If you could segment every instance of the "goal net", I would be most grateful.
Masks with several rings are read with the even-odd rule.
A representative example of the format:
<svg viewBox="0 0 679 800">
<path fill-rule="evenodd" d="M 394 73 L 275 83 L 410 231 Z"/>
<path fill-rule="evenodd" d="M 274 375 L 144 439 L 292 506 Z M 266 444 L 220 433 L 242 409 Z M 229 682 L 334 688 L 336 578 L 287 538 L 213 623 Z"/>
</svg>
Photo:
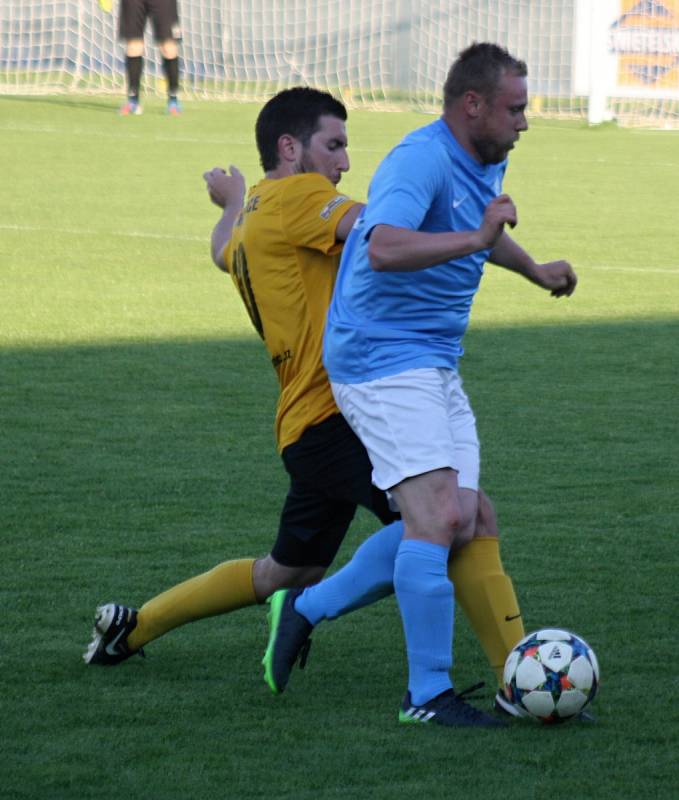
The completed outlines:
<svg viewBox="0 0 679 800">
<path fill-rule="evenodd" d="M 384 103 L 395 93 L 391 78 L 394 38 L 393 2 L 386 0 L 235 0 L 180 0 L 182 92 L 186 97 L 251 101 L 265 99 L 286 86 L 306 84 L 342 93 L 351 104 L 370 106 Z M 44 94 L 59 92 L 124 92 L 124 47 L 117 37 L 119 0 L 114 0 L 113 14 L 101 11 L 96 0 L 0 0 L 0 91 L 5 93 Z M 163 92 L 161 61 L 148 24 L 145 39 L 144 91 Z"/>
<path fill-rule="evenodd" d="M 412 39 L 412 83 L 414 99 L 426 109 L 440 102 L 441 86 L 447 70 L 458 53 L 473 41 L 493 41 L 507 48 L 528 64 L 531 101 L 531 111 L 581 117 L 585 111 L 584 98 L 577 96 L 573 82 L 573 68 L 575 17 L 575 0 L 536 0 L 526 1 L 488 0 L 484 2 L 465 2 L 461 0 L 435 0 L 420 3 L 422 12 L 414 27 Z"/>
<path fill-rule="evenodd" d="M 528 63 L 531 114 L 580 117 L 596 121 L 613 117 L 625 124 L 679 125 L 679 0 L 356 0 L 179 0 L 182 34 L 181 52 L 182 92 L 186 98 L 261 101 L 288 85 L 307 84 L 330 90 L 352 107 L 439 109 L 443 82 L 451 62 L 471 41 L 496 41 Z M 61 92 L 125 93 L 124 50 L 117 38 L 119 0 L 114 0 L 113 14 L 103 13 L 95 0 L 0 0 L 0 92 L 7 94 L 47 94 Z M 159 53 L 147 29 L 145 43 L 144 93 L 165 93 Z"/>
</svg>

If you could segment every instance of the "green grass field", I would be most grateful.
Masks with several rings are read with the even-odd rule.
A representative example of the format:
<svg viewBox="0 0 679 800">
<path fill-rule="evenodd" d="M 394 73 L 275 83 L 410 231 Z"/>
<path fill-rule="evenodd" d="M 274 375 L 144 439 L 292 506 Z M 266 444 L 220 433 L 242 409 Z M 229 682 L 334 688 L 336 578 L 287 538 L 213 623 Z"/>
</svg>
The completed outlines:
<svg viewBox="0 0 679 800">
<path fill-rule="evenodd" d="M 307 670 L 295 673 L 286 694 L 273 698 L 260 676 L 266 630 L 264 609 L 252 608 L 185 627 L 148 646 L 146 656 L 109 671 L 82 665 L 96 603 L 113 599 L 138 605 L 162 589 L 228 558 L 265 554 L 272 541 L 287 482 L 271 435 L 277 383 L 228 279 L 211 265 L 208 241 L 218 213 L 206 196 L 201 173 L 215 165 L 238 164 L 252 183 L 260 174 L 252 138 L 257 106 L 187 103 L 185 116 L 171 120 L 153 103 L 140 118 L 118 118 L 114 98 L 0 99 L 0 372 L 1 454 L 0 795 L 4 798 L 89 798 L 319 800 L 618 798 L 671 800 L 679 792 L 677 663 L 679 483 L 679 260 L 677 256 L 678 135 L 537 121 L 513 154 L 506 186 L 520 209 L 515 238 L 540 259 L 569 258 L 581 279 L 573 298 L 557 301 L 518 278 L 489 266 L 475 309 L 461 369 L 477 415 L 483 447 L 483 479 L 501 518 L 505 564 L 515 581 L 528 629 L 555 624 L 580 632 L 597 650 L 604 680 L 593 708 L 599 723 L 547 729 L 521 723 L 505 731 L 469 732 L 397 725 L 397 710 L 405 685 L 405 659 L 398 611 L 392 599 L 317 630 Z M 362 199 L 379 158 L 408 130 L 431 119 L 413 114 L 353 112 L 348 123 L 352 169 L 342 186 Z M 462 616 L 457 621 L 455 680 L 459 688 L 483 678 L 490 703 L 492 675 Z M 340 565 L 376 525 L 361 513 L 341 553 Z"/>
</svg>

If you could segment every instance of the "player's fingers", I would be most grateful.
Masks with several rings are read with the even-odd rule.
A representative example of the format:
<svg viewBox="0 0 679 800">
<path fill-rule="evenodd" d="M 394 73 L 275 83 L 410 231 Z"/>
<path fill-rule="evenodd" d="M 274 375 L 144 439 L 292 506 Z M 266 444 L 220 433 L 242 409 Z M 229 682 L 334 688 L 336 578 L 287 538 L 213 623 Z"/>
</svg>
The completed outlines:
<svg viewBox="0 0 679 800">
<path fill-rule="evenodd" d="M 502 210 L 504 218 L 503 222 L 513 228 L 517 225 L 518 221 L 518 216 L 513 204 Z"/>
<path fill-rule="evenodd" d="M 572 295 L 575 290 L 577 283 L 577 277 L 573 270 L 569 268 L 566 274 L 565 279 L 565 285 L 563 293 L 568 296 Z"/>
<path fill-rule="evenodd" d="M 564 285 L 554 289 L 551 291 L 551 295 L 555 297 L 571 296 L 575 290 L 576 286 L 576 282 L 567 280 Z"/>
</svg>

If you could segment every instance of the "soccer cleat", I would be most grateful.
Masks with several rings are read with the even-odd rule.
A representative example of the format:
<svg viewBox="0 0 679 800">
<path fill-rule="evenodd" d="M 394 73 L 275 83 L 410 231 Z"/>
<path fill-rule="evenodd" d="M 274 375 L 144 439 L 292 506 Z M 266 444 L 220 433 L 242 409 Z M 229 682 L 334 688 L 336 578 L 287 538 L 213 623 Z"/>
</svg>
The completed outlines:
<svg viewBox="0 0 679 800">
<path fill-rule="evenodd" d="M 510 716 L 516 718 L 527 718 L 531 716 L 527 712 L 509 701 L 502 690 L 498 688 L 494 701 L 494 706 L 495 710 L 505 716 Z"/>
<path fill-rule="evenodd" d="M 433 723 L 448 727 L 507 727 L 506 722 L 479 710 L 467 703 L 463 698 L 484 684 L 479 684 L 458 694 L 452 688 L 421 705 L 414 705 L 411 700 L 410 691 L 406 692 L 399 713 L 399 723 Z"/>
<path fill-rule="evenodd" d="M 137 100 L 133 98 L 129 98 L 123 106 L 119 110 L 119 114 L 123 116 L 136 115 L 141 115 L 143 111 L 142 107 Z"/>
<path fill-rule="evenodd" d="M 181 115 L 182 111 L 181 106 L 179 102 L 176 98 L 169 98 L 167 106 L 167 114 L 171 116 L 177 116 Z"/>
<path fill-rule="evenodd" d="M 310 635 L 313 627 L 306 618 L 297 612 L 294 607 L 295 598 L 304 590 L 298 589 L 276 591 L 270 599 L 270 611 L 268 615 L 270 630 L 267 648 L 261 663 L 265 666 L 264 679 L 274 694 L 279 694 L 283 692 L 288 682 L 292 668 L 298 659 L 300 669 L 304 668 L 311 643 Z"/>
<path fill-rule="evenodd" d="M 84 663 L 106 666 L 116 665 L 137 653 L 144 655 L 142 648 L 133 652 L 127 645 L 127 638 L 137 625 L 137 610 L 113 603 L 109 603 L 98 607 L 96 611 L 95 623 L 92 640 L 83 656 Z"/>
<path fill-rule="evenodd" d="M 494 705 L 495 710 L 501 714 L 508 717 L 518 718 L 531 719 L 531 715 L 524 709 L 510 702 L 506 697 L 503 691 L 500 688 L 495 696 Z M 588 710 L 583 710 L 572 718 L 583 722 L 587 722 L 591 723 L 597 720 Z"/>
</svg>

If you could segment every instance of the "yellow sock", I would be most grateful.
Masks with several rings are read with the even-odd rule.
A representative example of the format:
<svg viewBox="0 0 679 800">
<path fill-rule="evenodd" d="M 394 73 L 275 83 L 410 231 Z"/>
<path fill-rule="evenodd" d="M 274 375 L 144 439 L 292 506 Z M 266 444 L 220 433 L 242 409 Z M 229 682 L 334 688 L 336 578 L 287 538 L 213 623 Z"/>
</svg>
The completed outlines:
<svg viewBox="0 0 679 800">
<path fill-rule="evenodd" d="M 454 586 L 456 599 L 465 613 L 496 675 L 498 685 L 502 685 L 503 668 L 507 656 L 513 647 L 525 634 L 519 607 L 511 579 L 505 574 L 500 557 L 498 539 L 494 537 L 476 537 L 456 554 L 449 564 L 448 575 Z"/>
<path fill-rule="evenodd" d="M 169 631 L 186 623 L 256 604 L 252 575 L 255 559 L 244 559 L 223 562 L 209 571 L 177 585 L 146 602 L 138 612 L 137 625 L 128 638 L 129 648 L 136 650 Z"/>
</svg>

